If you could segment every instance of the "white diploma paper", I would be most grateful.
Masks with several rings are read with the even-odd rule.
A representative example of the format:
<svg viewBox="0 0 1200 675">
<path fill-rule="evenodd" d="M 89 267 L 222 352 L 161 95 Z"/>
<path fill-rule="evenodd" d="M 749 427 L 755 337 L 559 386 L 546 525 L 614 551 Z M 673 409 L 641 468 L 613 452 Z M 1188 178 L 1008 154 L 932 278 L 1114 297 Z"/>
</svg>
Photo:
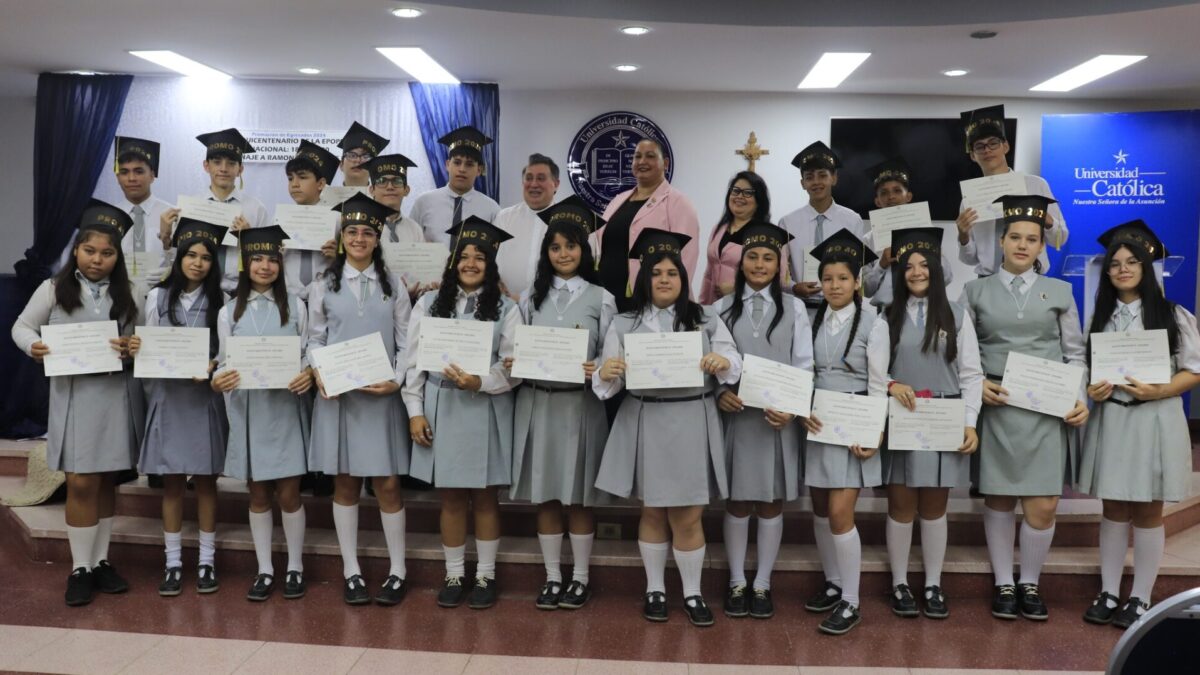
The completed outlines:
<svg viewBox="0 0 1200 675">
<path fill-rule="evenodd" d="M 343 202 L 358 192 L 369 196 L 368 190 L 368 186 L 326 186 L 322 191 L 319 201 L 320 204 L 331 208 Z"/>
<path fill-rule="evenodd" d="M 103 321 L 46 325 L 41 327 L 41 340 L 50 350 L 43 360 L 44 370 L 47 377 L 113 372 L 123 370 L 119 353 L 113 349 L 108 340 L 119 338 L 117 321 Z"/>
<path fill-rule="evenodd" d="M 275 223 L 284 229 L 290 239 L 284 241 L 284 246 L 289 249 L 319 251 L 327 241 L 334 239 L 340 214 L 322 205 L 278 204 L 275 211 Z"/>
<path fill-rule="evenodd" d="M 483 377 L 489 373 L 492 363 L 492 347 L 494 322 L 430 317 L 423 317 L 419 323 L 419 343 L 417 359 L 417 369 L 422 371 L 440 373 L 448 366 L 453 363 L 467 373 Z"/>
<path fill-rule="evenodd" d="M 513 366 L 511 372 L 514 377 L 569 383 L 585 383 L 585 378 L 582 365 L 587 359 L 589 330 L 539 326 L 521 325 L 516 329 Z"/>
<path fill-rule="evenodd" d="M 206 328 L 193 328 L 181 326 L 139 326 L 134 331 L 141 339 L 141 346 L 134 360 L 134 378 L 174 379 L 207 378 L 210 352 L 210 330 Z"/>
<path fill-rule="evenodd" d="M 814 395 L 811 416 L 816 417 L 822 424 L 821 433 L 809 435 L 807 440 L 848 447 L 856 444 L 864 448 L 878 448 L 887 418 L 887 398 L 858 395 L 816 389 Z"/>
<path fill-rule="evenodd" d="M 229 336 L 226 343 L 226 369 L 237 370 L 240 376 L 239 389 L 286 389 L 288 385 L 301 371 L 300 336 Z"/>
<path fill-rule="evenodd" d="M 1009 352 L 1001 386 L 1008 392 L 1007 405 L 1063 418 L 1073 409 L 1080 395 L 1085 369 L 1081 367 L 1013 352 Z"/>
<path fill-rule="evenodd" d="M 937 451 L 941 452 L 956 451 L 963 444 L 965 423 L 965 402 L 960 399 L 916 398 L 916 411 L 909 412 L 896 398 L 889 398 L 888 450 Z"/>
<path fill-rule="evenodd" d="M 382 242 L 384 260 L 389 270 L 398 275 L 402 275 L 411 283 L 417 282 L 423 285 L 441 281 L 450 251 L 444 243 L 432 242 L 386 242 Z"/>
<path fill-rule="evenodd" d="M 892 246 L 892 233 L 897 230 L 920 227 L 932 227 L 928 202 L 918 202 L 869 211 L 874 251 L 879 252 Z"/>
<path fill-rule="evenodd" d="M 628 333 L 624 339 L 624 349 L 627 366 L 625 387 L 631 390 L 700 387 L 704 385 L 704 374 L 699 365 L 703 357 L 701 333 L 697 331 L 673 333 Z"/>
<path fill-rule="evenodd" d="M 746 353 L 743 357 L 743 369 L 738 391 L 738 395 L 745 406 L 774 410 L 806 418 L 810 413 L 813 390 L 813 374 L 809 371 Z"/>
<path fill-rule="evenodd" d="M 820 265 L 820 260 L 811 255 L 811 250 L 816 247 L 803 247 L 802 266 L 802 276 L 801 281 L 806 282 L 820 283 L 820 277 L 819 273 Z"/>
<path fill-rule="evenodd" d="M 237 239 L 232 233 L 233 221 L 242 213 L 240 205 L 235 203 L 225 203 L 189 195 L 179 195 L 176 206 L 180 210 L 179 218 L 190 218 L 229 228 L 222 242 L 226 246 L 237 246 Z"/>
<path fill-rule="evenodd" d="M 319 373 L 326 396 L 333 397 L 362 387 L 396 379 L 396 374 L 379 332 L 373 333 L 331 345 L 312 349 L 309 354 L 310 361 Z"/>
<path fill-rule="evenodd" d="M 124 254 L 127 273 L 132 281 L 145 281 L 148 274 L 157 272 L 157 280 L 161 280 L 167 271 L 161 267 L 161 254 L 151 251 L 131 252 L 127 250 Z"/>
<path fill-rule="evenodd" d="M 963 200 L 962 209 L 974 208 L 978 215 L 978 222 L 986 220 L 995 220 L 1001 217 L 1001 205 L 993 202 L 998 198 L 1007 195 L 1022 195 L 1028 192 L 1023 175 L 1012 171 L 1006 173 L 960 181 L 960 187 Z"/>
<path fill-rule="evenodd" d="M 1106 380 L 1114 384 L 1128 384 L 1127 376 L 1149 384 L 1168 384 L 1172 378 L 1167 331 L 1163 329 L 1122 332 L 1104 332 L 1091 334 L 1092 357 L 1090 374 L 1092 385 Z"/>
</svg>

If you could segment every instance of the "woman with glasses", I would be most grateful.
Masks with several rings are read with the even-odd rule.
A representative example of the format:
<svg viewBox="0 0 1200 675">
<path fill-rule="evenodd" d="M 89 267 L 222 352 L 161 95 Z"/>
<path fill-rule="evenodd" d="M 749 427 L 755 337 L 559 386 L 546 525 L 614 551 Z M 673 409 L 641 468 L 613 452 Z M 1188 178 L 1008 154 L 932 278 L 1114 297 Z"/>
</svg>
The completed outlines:
<svg viewBox="0 0 1200 675">
<path fill-rule="evenodd" d="M 702 304 L 711 304 L 728 295 L 733 291 L 737 271 L 741 263 L 742 246 L 734 242 L 734 235 L 752 220 L 765 223 L 770 223 L 770 199 L 765 181 L 755 172 L 743 171 L 736 174 L 729 184 L 726 195 L 724 212 L 718 224 L 712 231 L 707 249 L 707 264 L 699 296 Z M 785 257 L 780 268 L 782 280 L 782 271 L 787 269 Z"/>
</svg>

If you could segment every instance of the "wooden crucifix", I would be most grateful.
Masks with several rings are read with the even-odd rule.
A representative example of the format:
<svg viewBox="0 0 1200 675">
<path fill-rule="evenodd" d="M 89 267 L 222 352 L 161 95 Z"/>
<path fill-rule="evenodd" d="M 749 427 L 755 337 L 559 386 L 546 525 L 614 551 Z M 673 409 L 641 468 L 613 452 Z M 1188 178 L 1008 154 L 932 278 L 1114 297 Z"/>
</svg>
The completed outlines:
<svg viewBox="0 0 1200 675">
<path fill-rule="evenodd" d="M 756 161 L 763 156 L 769 154 L 769 150 L 761 147 L 758 142 L 755 132 L 751 131 L 745 146 L 739 149 L 735 149 L 735 154 L 741 156 L 749 162 L 748 170 L 754 173 Z"/>
</svg>

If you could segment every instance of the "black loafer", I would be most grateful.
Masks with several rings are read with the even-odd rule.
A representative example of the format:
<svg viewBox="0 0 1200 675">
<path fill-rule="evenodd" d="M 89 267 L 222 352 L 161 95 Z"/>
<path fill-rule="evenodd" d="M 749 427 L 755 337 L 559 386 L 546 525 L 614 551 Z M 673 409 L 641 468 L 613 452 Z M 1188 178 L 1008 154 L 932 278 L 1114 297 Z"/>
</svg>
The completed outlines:
<svg viewBox="0 0 1200 675">
<path fill-rule="evenodd" d="M 693 626 L 702 627 L 712 626 L 714 623 L 714 615 L 705 602 L 702 596 L 695 595 L 685 598 L 684 603 L 684 608 L 690 622 Z"/>
<path fill-rule="evenodd" d="M 466 589 L 464 585 L 464 577 L 460 576 L 447 576 L 444 581 L 444 585 L 437 595 L 437 602 L 438 606 L 446 608 L 453 608 L 461 605 L 466 595 Z"/>
<path fill-rule="evenodd" d="M 543 586 L 534 604 L 538 609 L 547 610 L 554 610 L 558 609 L 562 595 L 562 586 L 560 582 L 548 581 Z"/>
<path fill-rule="evenodd" d="M 213 593 L 219 590 L 219 583 L 215 572 L 215 568 L 211 565 L 198 565 L 197 592 L 201 594 Z"/>
<path fill-rule="evenodd" d="M 559 602 L 559 607 L 563 609 L 578 609 L 584 606 L 590 598 L 590 591 L 587 584 L 574 580 L 568 585 Z"/>
<path fill-rule="evenodd" d="M 102 593 L 111 594 L 117 594 L 124 593 L 128 590 L 129 586 L 126 580 L 120 576 L 107 560 L 101 560 L 92 570 L 93 584 L 96 590 Z"/>
<path fill-rule="evenodd" d="M 247 593 L 247 599 L 254 602 L 262 602 L 268 600 L 274 589 L 273 576 L 269 574 L 258 574 L 255 578 L 252 586 Z"/>
<path fill-rule="evenodd" d="M 285 583 L 283 591 L 283 597 L 288 600 L 293 600 L 303 598 L 306 593 L 306 584 L 302 573 L 298 571 L 290 570 L 285 574 Z"/>
<path fill-rule="evenodd" d="M 901 584 L 894 587 L 890 595 L 891 607 L 892 612 L 897 616 L 907 618 L 914 618 L 920 615 L 917 604 L 911 590 L 907 584 Z"/>
<path fill-rule="evenodd" d="M 723 610 L 724 614 L 732 618 L 737 618 L 746 617 L 749 613 L 746 592 L 747 588 L 745 583 L 740 583 L 729 587 L 724 601 Z"/>
<path fill-rule="evenodd" d="M 832 635 L 842 635 L 848 632 L 858 624 L 861 620 L 859 609 L 844 601 L 840 601 L 831 613 L 821 623 L 818 628 L 821 632 Z"/>
<path fill-rule="evenodd" d="M 476 577 L 474 585 L 470 592 L 467 600 L 467 604 L 470 609 L 486 609 L 491 607 L 495 604 L 498 592 L 496 580 L 494 578 Z"/>
<path fill-rule="evenodd" d="M 643 613 L 644 618 L 653 622 L 666 622 L 668 619 L 668 615 L 665 592 L 650 592 L 645 594 Z"/>
<path fill-rule="evenodd" d="M 67 606 L 73 607 L 87 605 L 92 601 L 94 588 L 93 575 L 88 569 L 82 567 L 74 569 L 68 579 L 65 599 Z"/>
<path fill-rule="evenodd" d="M 924 605 L 923 612 L 926 617 L 933 619 L 944 619 L 949 616 L 949 612 L 944 593 L 939 586 L 927 586 L 924 591 Z"/>
<path fill-rule="evenodd" d="M 369 604 L 371 600 L 365 581 L 361 575 L 356 574 L 344 580 L 344 588 L 343 597 L 346 604 L 351 605 L 362 605 Z"/>
<path fill-rule="evenodd" d="M 1095 599 L 1092 604 L 1085 612 L 1083 618 L 1086 622 L 1101 625 L 1112 623 L 1121 606 L 1119 598 L 1106 592 L 1101 592 Z"/>
<path fill-rule="evenodd" d="M 405 580 L 395 575 L 389 575 L 376 595 L 374 599 L 375 603 L 384 606 L 393 606 L 399 604 L 406 594 L 408 588 Z"/>
<path fill-rule="evenodd" d="M 180 595 L 182 591 L 182 567 L 172 567 L 165 570 L 164 577 L 158 588 L 158 595 L 165 597 L 172 597 Z"/>
<path fill-rule="evenodd" d="M 1040 596 L 1039 588 L 1037 584 L 1018 584 L 1018 593 L 1020 601 L 1020 613 L 1024 618 L 1037 621 L 1045 621 L 1048 617 L 1048 610 Z"/>
<path fill-rule="evenodd" d="M 1126 603 L 1114 617 L 1112 621 L 1112 625 L 1123 630 L 1128 628 L 1139 620 L 1151 606 L 1136 597 L 1130 597 Z"/>
<path fill-rule="evenodd" d="M 770 619 L 774 614 L 774 608 L 771 594 L 769 589 L 761 589 L 755 588 L 752 593 L 750 600 L 749 616 L 756 619 Z"/>
<path fill-rule="evenodd" d="M 1018 616 L 1018 604 L 1015 586 L 1010 584 L 995 586 L 991 611 L 993 617 L 1008 620 L 1015 620 Z"/>
<path fill-rule="evenodd" d="M 818 613 L 822 613 L 830 610 L 837 606 L 841 601 L 842 593 L 842 589 L 832 582 L 826 581 L 824 587 L 810 598 L 806 602 L 804 606 L 807 611 Z"/>
</svg>

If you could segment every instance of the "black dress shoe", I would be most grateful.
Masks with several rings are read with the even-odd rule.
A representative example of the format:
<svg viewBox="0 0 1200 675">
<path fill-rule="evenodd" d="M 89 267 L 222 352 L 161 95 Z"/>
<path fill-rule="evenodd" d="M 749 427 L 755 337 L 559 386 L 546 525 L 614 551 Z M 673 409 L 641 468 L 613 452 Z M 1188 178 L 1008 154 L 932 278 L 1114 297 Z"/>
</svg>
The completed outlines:
<svg viewBox="0 0 1200 675">
<path fill-rule="evenodd" d="M 723 607 L 724 614 L 732 618 L 739 618 L 747 616 L 749 612 L 746 594 L 747 587 L 745 583 L 739 583 L 728 588 Z"/>
<path fill-rule="evenodd" d="M 750 600 L 749 616 L 756 619 L 766 619 L 771 618 L 774 614 L 774 608 L 771 594 L 769 589 L 762 589 L 754 588 Z"/>
<path fill-rule="evenodd" d="M 306 585 L 302 573 L 298 571 L 290 570 L 285 574 L 285 583 L 283 591 L 283 595 L 284 599 L 291 600 L 303 598 L 306 593 Z"/>
<path fill-rule="evenodd" d="M 858 624 L 861 620 L 859 609 L 841 600 L 831 613 L 821 623 L 818 628 L 822 632 L 832 635 L 842 635 L 848 632 Z"/>
<path fill-rule="evenodd" d="M 198 565 L 197 592 L 201 594 L 206 594 L 213 593 L 219 590 L 219 583 L 213 565 Z M 286 586 L 285 588 L 285 598 L 286 596 Z"/>
<path fill-rule="evenodd" d="M 158 588 L 158 595 L 165 597 L 172 597 L 180 595 L 182 591 L 182 567 L 172 567 L 165 570 L 164 577 Z"/>
<path fill-rule="evenodd" d="M 707 627 L 714 625 L 714 615 L 705 602 L 702 596 L 698 595 L 686 597 L 684 603 L 684 608 L 692 625 L 699 627 Z"/>
<path fill-rule="evenodd" d="M 165 482 L 163 476 L 158 474 L 147 474 L 147 481 L 148 487 L 155 489 L 163 489 L 165 486 Z"/>
<path fill-rule="evenodd" d="M 273 575 L 259 573 L 255 578 L 252 586 L 247 593 L 247 599 L 254 602 L 262 602 L 267 600 L 274 590 Z"/>
<path fill-rule="evenodd" d="M 949 612 L 944 593 L 939 586 L 927 586 L 924 591 L 924 607 L 923 612 L 926 617 L 934 619 L 944 619 L 949 616 Z"/>
<path fill-rule="evenodd" d="M 120 576 L 107 560 L 101 560 L 92 570 L 93 583 L 96 590 L 103 593 L 110 594 L 117 594 L 124 593 L 128 590 L 129 586 L 126 580 Z"/>
<path fill-rule="evenodd" d="M 894 587 L 890 595 L 891 607 L 893 614 L 900 617 L 909 618 L 914 618 L 920 615 L 917 604 L 911 590 L 907 584 L 901 584 Z"/>
<path fill-rule="evenodd" d="M 807 600 L 804 606 L 807 611 L 818 613 L 829 611 L 838 605 L 841 601 L 842 589 L 832 582 L 826 581 L 823 588 Z"/>
<path fill-rule="evenodd" d="M 344 591 L 343 595 L 345 603 L 351 605 L 362 605 L 371 603 L 371 598 L 366 586 L 366 582 L 361 575 L 356 574 L 344 580 Z"/>
<path fill-rule="evenodd" d="M 558 609 L 563 593 L 561 582 L 547 581 L 543 586 L 535 602 L 535 606 L 539 609 L 546 610 L 554 610 Z"/>
<path fill-rule="evenodd" d="M 1111 624 L 1120 629 L 1126 629 L 1138 621 L 1151 606 L 1136 597 L 1130 597 L 1126 603 L 1114 617 Z"/>
<path fill-rule="evenodd" d="M 653 622 L 666 622 L 668 619 L 668 614 L 665 593 L 654 591 L 645 594 L 643 613 L 644 618 Z"/>
<path fill-rule="evenodd" d="M 1106 592 L 1101 592 L 1085 612 L 1083 616 L 1085 622 L 1102 625 L 1112 623 L 1121 606 L 1119 598 Z"/>
<path fill-rule="evenodd" d="M 446 608 L 452 608 L 457 607 L 462 604 L 466 594 L 466 589 L 464 585 L 464 577 L 460 576 L 446 576 L 443 587 L 437 596 L 437 602 L 438 606 Z"/>
<path fill-rule="evenodd" d="M 1020 614 L 1027 619 L 1038 621 L 1045 621 L 1048 617 L 1048 610 L 1040 596 L 1039 588 L 1037 584 L 1018 584 L 1018 593 L 1020 601 Z"/>
<path fill-rule="evenodd" d="M 470 609 L 486 609 L 491 607 L 496 603 L 498 589 L 496 580 L 494 578 L 476 577 L 474 585 L 469 594 L 467 600 L 467 604 Z"/>
<path fill-rule="evenodd" d="M 1018 616 L 1018 604 L 1015 586 L 1010 584 L 995 586 L 991 611 L 993 617 L 1008 620 L 1015 620 Z"/>
<path fill-rule="evenodd" d="M 389 575 L 376 595 L 374 600 L 376 604 L 387 606 L 393 606 L 399 604 L 406 594 L 408 588 L 405 580 L 395 575 Z"/>
<path fill-rule="evenodd" d="M 568 585 L 559 602 L 559 607 L 565 609 L 578 609 L 584 606 L 590 598 L 590 591 L 587 584 L 574 580 Z"/>
<path fill-rule="evenodd" d="M 86 605 L 91 602 L 93 595 L 93 573 L 86 568 L 82 567 L 74 569 L 68 579 L 65 599 L 67 606 L 73 607 Z"/>
</svg>

